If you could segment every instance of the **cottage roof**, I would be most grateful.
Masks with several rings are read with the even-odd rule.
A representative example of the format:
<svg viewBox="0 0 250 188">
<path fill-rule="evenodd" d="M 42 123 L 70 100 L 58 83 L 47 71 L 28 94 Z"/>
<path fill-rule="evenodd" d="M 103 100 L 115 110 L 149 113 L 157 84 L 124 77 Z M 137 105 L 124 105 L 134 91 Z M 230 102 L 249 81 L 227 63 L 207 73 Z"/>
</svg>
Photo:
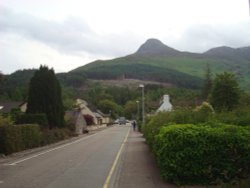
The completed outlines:
<svg viewBox="0 0 250 188">
<path fill-rule="evenodd" d="M 0 101 L 0 112 L 7 113 L 9 113 L 12 109 L 16 109 L 20 107 L 21 104 L 22 106 L 23 102 L 19 102 L 7 101 Z"/>
<path fill-rule="evenodd" d="M 103 118 L 99 113 L 95 112 L 92 113 L 94 114 L 96 118 Z"/>
</svg>

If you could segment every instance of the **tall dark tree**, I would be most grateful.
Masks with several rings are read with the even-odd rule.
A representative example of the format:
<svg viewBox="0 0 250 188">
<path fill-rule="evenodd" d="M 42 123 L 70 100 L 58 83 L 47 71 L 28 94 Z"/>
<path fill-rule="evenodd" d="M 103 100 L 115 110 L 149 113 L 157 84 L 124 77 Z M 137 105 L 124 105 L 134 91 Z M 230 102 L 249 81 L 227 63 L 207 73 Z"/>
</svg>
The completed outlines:
<svg viewBox="0 0 250 188">
<path fill-rule="evenodd" d="M 210 93 L 211 93 L 212 87 L 212 75 L 211 70 L 209 64 L 207 64 L 205 71 L 205 79 L 203 88 L 202 92 L 202 96 L 204 100 L 207 100 Z"/>
<path fill-rule="evenodd" d="M 53 69 L 50 69 L 46 66 L 40 66 L 40 69 L 36 71 L 34 75 L 31 79 L 29 87 L 28 104 L 27 109 L 27 113 L 45 113 L 47 117 L 50 128 L 57 127 L 63 127 L 64 125 L 64 110 L 62 100 L 61 91 L 61 87 L 56 77 Z"/>
<path fill-rule="evenodd" d="M 215 110 L 220 111 L 230 111 L 234 109 L 239 103 L 240 95 L 240 89 L 237 81 L 234 75 L 235 74 L 233 74 L 226 72 L 222 73 L 224 74 L 220 74 L 216 75 L 216 77 L 213 83 L 213 88 L 211 93 L 210 102 L 215 109 Z"/>
</svg>

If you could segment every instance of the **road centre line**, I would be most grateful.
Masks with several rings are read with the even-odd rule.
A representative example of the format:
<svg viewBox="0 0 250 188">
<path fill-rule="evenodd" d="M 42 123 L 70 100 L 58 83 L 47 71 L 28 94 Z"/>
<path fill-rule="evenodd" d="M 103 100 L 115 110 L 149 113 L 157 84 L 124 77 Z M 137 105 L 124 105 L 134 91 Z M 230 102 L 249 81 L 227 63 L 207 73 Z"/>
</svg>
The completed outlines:
<svg viewBox="0 0 250 188">
<path fill-rule="evenodd" d="M 28 160 L 31 159 L 32 159 L 45 154 L 51 152 L 65 147 L 71 145 L 82 141 L 92 137 L 106 130 L 106 129 L 103 130 L 97 133 L 95 133 L 86 137 L 82 138 L 72 142 L 65 144 L 61 146 L 55 147 L 57 148 L 50 149 L 48 150 L 35 155 L 33 155 L 29 157 L 22 159 L 12 163 L 7 163 L 3 165 L 12 166 L 13 166 Z"/>
<path fill-rule="evenodd" d="M 114 161 L 107 177 L 105 182 L 103 186 L 103 188 L 108 188 L 110 180 L 117 164 L 121 154 L 124 146 L 127 140 L 130 130 L 130 127 L 125 138 L 118 152 Z"/>
</svg>

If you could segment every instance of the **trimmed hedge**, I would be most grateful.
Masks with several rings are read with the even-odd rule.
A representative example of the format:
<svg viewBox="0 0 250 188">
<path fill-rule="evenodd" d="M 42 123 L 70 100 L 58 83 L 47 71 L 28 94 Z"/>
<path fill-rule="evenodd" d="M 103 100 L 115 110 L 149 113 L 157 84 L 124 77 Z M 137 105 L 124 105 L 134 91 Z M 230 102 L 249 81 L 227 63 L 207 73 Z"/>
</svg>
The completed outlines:
<svg viewBox="0 0 250 188">
<path fill-rule="evenodd" d="M 37 124 L 44 128 L 48 128 L 48 121 L 46 115 L 47 114 L 41 113 L 39 114 L 20 114 L 18 117 L 17 115 L 16 124 Z"/>
<path fill-rule="evenodd" d="M 7 154 L 24 150 L 25 149 L 36 147 L 40 145 L 41 134 L 40 129 L 38 125 L 10 125 L 8 126 L 0 126 L 0 153 Z"/>
<path fill-rule="evenodd" d="M 229 125 L 221 125 L 217 127 L 202 126 L 187 124 L 184 125 L 180 124 L 178 125 L 169 125 L 161 128 L 159 134 L 155 137 L 153 149 L 162 174 L 163 178 L 171 182 L 182 185 L 193 184 L 218 184 L 222 182 L 231 182 L 240 179 L 248 178 L 250 174 L 250 132 L 248 128 Z"/>
<path fill-rule="evenodd" d="M 70 130 L 65 128 L 61 128 L 61 129 L 44 130 L 42 133 L 41 146 L 46 145 L 54 143 L 71 137 L 72 135 L 73 137 L 73 133 Z"/>
</svg>

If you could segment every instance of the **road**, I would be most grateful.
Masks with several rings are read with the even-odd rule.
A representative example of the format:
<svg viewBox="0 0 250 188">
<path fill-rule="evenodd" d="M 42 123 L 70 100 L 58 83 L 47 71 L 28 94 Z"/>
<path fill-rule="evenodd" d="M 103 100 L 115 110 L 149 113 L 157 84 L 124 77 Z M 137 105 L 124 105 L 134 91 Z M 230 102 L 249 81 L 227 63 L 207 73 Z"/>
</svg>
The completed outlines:
<svg viewBox="0 0 250 188">
<path fill-rule="evenodd" d="M 85 136 L 75 141 L 33 154 L 20 158 L 15 158 L 3 163 L 0 163 L 0 187 L 9 188 L 45 188 L 43 187 L 52 188 L 79 188 L 77 187 L 86 188 L 103 188 L 106 181 L 106 186 L 111 175 L 112 177 L 111 167 L 114 167 L 118 155 L 122 148 L 123 144 L 127 137 L 131 126 L 113 126 L 115 127 L 108 128 L 94 134 Z"/>
</svg>

